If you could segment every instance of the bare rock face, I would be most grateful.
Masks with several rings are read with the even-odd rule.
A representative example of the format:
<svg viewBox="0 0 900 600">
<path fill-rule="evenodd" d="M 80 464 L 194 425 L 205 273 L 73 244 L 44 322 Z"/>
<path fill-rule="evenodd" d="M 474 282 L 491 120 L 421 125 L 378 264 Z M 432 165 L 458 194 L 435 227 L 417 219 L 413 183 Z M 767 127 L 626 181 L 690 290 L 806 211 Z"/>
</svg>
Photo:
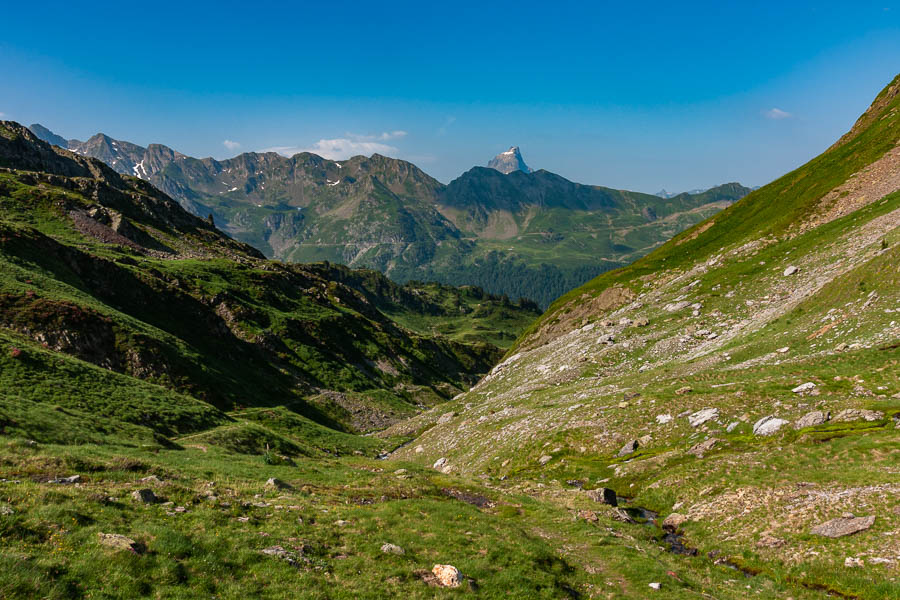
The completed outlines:
<svg viewBox="0 0 900 600">
<path fill-rule="evenodd" d="M 853 534 L 870 528 L 875 523 L 875 516 L 869 516 L 865 517 L 842 517 L 834 519 L 813 527 L 810 531 L 813 534 L 833 538 L 841 537 Z"/>
<path fill-rule="evenodd" d="M 511 173 L 515 171 L 521 171 L 529 174 L 532 170 L 526 165 L 519 149 L 516 145 L 508 150 L 498 155 L 489 161 L 487 166 L 497 170 L 505 174 Z"/>
<path fill-rule="evenodd" d="M 462 581 L 462 576 L 459 570 L 455 567 L 451 565 L 435 564 L 432 570 L 433 575 L 435 576 L 439 585 L 445 587 L 459 587 Z"/>
</svg>

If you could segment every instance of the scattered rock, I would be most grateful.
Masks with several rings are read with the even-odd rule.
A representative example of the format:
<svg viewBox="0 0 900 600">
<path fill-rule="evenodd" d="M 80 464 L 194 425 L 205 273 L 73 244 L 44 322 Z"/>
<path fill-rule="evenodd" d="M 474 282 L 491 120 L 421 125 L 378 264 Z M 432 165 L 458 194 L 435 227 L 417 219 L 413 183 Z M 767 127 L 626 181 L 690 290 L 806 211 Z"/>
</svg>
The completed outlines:
<svg viewBox="0 0 900 600">
<path fill-rule="evenodd" d="M 665 424 L 671 422 L 673 418 L 671 414 L 661 414 L 656 416 L 656 422 L 659 424 Z"/>
<path fill-rule="evenodd" d="M 740 421 L 732 421 L 726 428 L 726 432 L 730 433 L 731 432 L 740 424 Z"/>
<path fill-rule="evenodd" d="M 141 483 L 150 484 L 158 484 L 163 482 L 155 475 L 150 475 L 137 480 Z"/>
<path fill-rule="evenodd" d="M 447 458 L 443 457 L 440 457 L 433 465 L 433 469 L 438 470 L 442 469 L 447 463 L 448 462 Z"/>
<path fill-rule="evenodd" d="M 593 511 L 587 510 L 579 510 L 576 514 L 577 518 L 585 520 L 589 522 L 595 523 L 599 521 L 597 514 Z"/>
<path fill-rule="evenodd" d="M 609 488 L 603 487 L 585 491 L 588 498 L 596 502 L 607 504 L 613 506 L 617 506 L 617 499 L 615 491 Z"/>
<path fill-rule="evenodd" d="M 435 564 L 432 570 L 433 575 L 436 577 L 438 584 L 444 587 L 457 587 L 461 584 L 462 578 L 461 574 L 457 568 L 451 565 Z"/>
<path fill-rule="evenodd" d="M 544 455 L 540 457 L 539 462 L 541 465 L 545 465 L 552 460 L 552 456 L 548 455 Z"/>
<path fill-rule="evenodd" d="M 774 548 L 779 547 L 785 544 L 785 540 L 773 536 L 769 534 L 763 534 L 757 542 L 755 546 L 762 548 Z"/>
<path fill-rule="evenodd" d="M 884 413 L 879 411 L 862 409 L 846 409 L 839 412 L 833 419 L 834 422 L 849 422 L 863 420 L 870 422 L 879 420 L 884 417 Z"/>
<path fill-rule="evenodd" d="M 390 543 L 386 543 L 381 546 L 381 550 L 383 553 L 400 555 L 404 554 L 403 548 L 397 545 Z"/>
<path fill-rule="evenodd" d="M 10 516 L 14 514 L 15 514 L 15 510 L 8 506 L 4 505 L 0 507 L 0 516 Z"/>
<path fill-rule="evenodd" d="M 132 498 L 136 501 L 148 504 L 160 503 L 160 499 L 155 494 L 152 490 L 145 488 L 132 492 Z"/>
<path fill-rule="evenodd" d="M 681 310 L 687 307 L 690 303 L 686 301 L 678 301 L 680 302 L 671 303 L 664 306 L 664 310 L 668 312 L 676 312 Z"/>
<path fill-rule="evenodd" d="M 848 344 L 843 342 L 837 345 L 834 349 L 837 352 L 842 352 L 848 348 Z"/>
<path fill-rule="evenodd" d="M 841 517 L 834 519 L 813 527 L 810 531 L 813 534 L 833 538 L 841 537 L 853 534 L 870 528 L 875 523 L 875 516 L 869 516 L 865 517 Z"/>
<path fill-rule="evenodd" d="M 294 552 L 288 551 L 281 546 L 276 545 L 265 548 L 260 551 L 262 554 L 279 558 L 283 560 L 293 567 L 297 567 L 301 566 L 301 557 Z"/>
<path fill-rule="evenodd" d="M 719 441 L 717 438 L 710 438 L 693 446 L 687 453 L 692 454 L 700 458 L 702 458 L 704 454 L 713 448 Z"/>
<path fill-rule="evenodd" d="M 271 489 L 276 489 L 280 490 L 285 489 L 290 489 L 291 487 L 290 485 L 274 477 L 270 478 L 266 481 L 265 487 Z"/>
<path fill-rule="evenodd" d="M 844 566 L 853 568 L 860 567 L 864 566 L 864 562 L 862 559 L 854 557 L 847 557 L 844 562 Z"/>
<path fill-rule="evenodd" d="M 81 476 L 76 474 L 72 476 L 68 477 L 52 479 L 48 481 L 48 483 L 61 484 L 75 484 L 81 482 Z"/>
<path fill-rule="evenodd" d="M 346 520 L 340 519 L 334 522 L 334 524 L 339 527 L 343 527 L 349 524 L 350 522 Z"/>
<path fill-rule="evenodd" d="M 661 590 L 661 583 L 657 582 L 652 582 L 647 585 L 652 589 L 657 590 Z"/>
<path fill-rule="evenodd" d="M 439 424 L 444 424 L 448 423 L 456 416 L 456 412 L 447 412 L 440 416 L 437 422 Z"/>
<path fill-rule="evenodd" d="M 783 272 L 783 276 L 789 276 L 794 274 L 798 272 L 799 268 L 795 266 L 791 265 L 786 268 Z"/>
<path fill-rule="evenodd" d="M 643 447 L 647 446 L 651 443 L 653 438 L 650 434 L 646 434 L 638 439 L 638 442 L 641 447 Z"/>
<path fill-rule="evenodd" d="M 636 319 L 633 324 L 636 327 L 644 327 L 649 325 L 649 321 L 647 318 L 641 317 L 637 319 Z"/>
<path fill-rule="evenodd" d="M 113 534 L 98 532 L 98 540 L 100 544 L 117 550 L 127 550 L 136 553 L 140 553 L 143 548 L 141 544 L 132 539 L 120 534 Z"/>
<path fill-rule="evenodd" d="M 792 389 L 792 392 L 798 394 L 802 394 L 810 392 L 817 387 L 815 383 L 811 382 L 806 382 Z"/>
<path fill-rule="evenodd" d="M 794 429 L 798 430 L 809 427 L 821 425 L 828 421 L 830 417 L 830 413 L 826 411 L 812 411 L 800 418 L 794 425 Z"/>
<path fill-rule="evenodd" d="M 753 429 L 754 436 L 755 435 L 765 436 L 775 434 L 780 428 L 789 423 L 786 420 L 777 418 L 773 415 L 769 415 L 760 419 L 754 424 Z"/>
<path fill-rule="evenodd" d="M 636 451 L 640 445 L 637 440 L 632 440 L 624 445 L 617 454 L 617 457 L 623 457 Z"/>
<path fill-rule="evenodd" d="M 401 468 L 394 471 L 393 474 L 398 476 L 402 476 L 407 474 L 407 470 L 403 468 Z"/>
<path fill-rule="evenodd" d="M 689 422 L 692 427 L 697 427 L 711 420 L 718 418 L 719 414 L 718 408 L 706 408 L 689 415 L 688 418 Z"/>
<path fill-rule="evenodd" d="M 676 390 L 675 393 L 677 395 L 685 395 L 692 392 L 692 388 L 688 386 L 684 386 Z"/>
<path fill-rule="evenodd" d="M 416 454 L 419 454 L 424 453 L 424 447 L 420 445 L 418 445 L 414 450 Z"/>
<path fill-rule="evenodd" d="M 789 347 L 783 347 L 778 349 L 777 348 L 776 352 L 783 354 L 788 352 L 790 349 Z"/>
<path fill-rule="evenodd" d="M 623 400 L 626 401 L 630 401 L 637 398 L 641 396 L 641 392 L 624 392 L 623 395 Z"/>
<path fill-rule="evenodd" d="M 626 327 L 632 325 L 633 321 L 630 319 L 626 317 L 622 317 L 619 321 L 619 325 L 621 326 L 625 326 Z"/>
<path fill-rule="evenodd" d="M 664 530 L 674 532 L 689 519 L 685 515 L 678 513 L 671 513 L 663 520 L 662 526 Z"/>
</svg>

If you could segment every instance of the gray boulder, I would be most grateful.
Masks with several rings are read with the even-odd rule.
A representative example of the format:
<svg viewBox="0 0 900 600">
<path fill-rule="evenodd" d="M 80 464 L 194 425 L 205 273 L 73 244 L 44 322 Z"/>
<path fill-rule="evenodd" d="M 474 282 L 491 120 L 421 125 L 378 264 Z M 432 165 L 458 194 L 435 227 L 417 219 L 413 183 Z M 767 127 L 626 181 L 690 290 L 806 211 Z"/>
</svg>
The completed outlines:
<svg viewBox="0 0 900 600">
<path fill-rule="evenodd" d="M 824 411 L 813 411 L 808 413 L 799 419 L 794 425 L 794 429 L 798 430 L 809 427 L 821 425 L 828 421 L 830 417 L 830 412 Z"/>
<path fill-rule="evenodd" d="M 841 537 L 853 534 L 870 528 L 875 523 L 875 516 L 869 516 L 865 517 L 840 517 L 826 522 L 816 526 L 811 529 L 812 534 L 833 538 Z"/>
<path fill-rule="evenodd" d="M 782 427 L 789 423 L 786 420 L 777 418 L 773 415 L 769 415 L 757 421 L 753 427 L 753 434 L 761 436 L 766 436 L 774 434 Z"/>
<path fill-rule="evenodd" d="M 609 488 L 602 487 L 591 490 L 587 490 L 585 493 L 587 497 L 596 502 L 613 506 L 617 506 L 617 499 L 615 491 Z"/>
<path fill-rule="evenodd" d="M 637 450 L 640 445 L 638 440 L 632 440 L 624 445 L 618 452 L 617 457 L 623 457 L 633 453 Z"/>
</svg>

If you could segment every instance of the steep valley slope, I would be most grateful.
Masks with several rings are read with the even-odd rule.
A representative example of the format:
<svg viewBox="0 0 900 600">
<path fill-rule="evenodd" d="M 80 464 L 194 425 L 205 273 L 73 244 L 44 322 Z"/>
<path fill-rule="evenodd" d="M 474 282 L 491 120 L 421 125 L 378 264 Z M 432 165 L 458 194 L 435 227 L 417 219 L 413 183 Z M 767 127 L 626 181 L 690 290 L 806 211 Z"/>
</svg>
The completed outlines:
<svg viewBox="0 0 900 600">
<path fill-rule="evenodd" d="M 900 193 L 897 156 L 900 149 L 900 76 L 884 89 L 848 134 L 820 156 L 680 235 L 631 266 L 607 273 L 558 299 L 491 373 L 467 394 L 388 431 L 418 433 L 418 437 L 393 456 L 453 473 L 479 477 L 501 490 L 522 492 L 569 509 L 578 518 L 616 518 L 615 508 L 597 505 L 595 489 L 610 488 L 630 506 L 651 507 L 698 552 L 742 568 L 845 598 L 899 598 L 900 594 L 900 328 Z"/>
</svg>

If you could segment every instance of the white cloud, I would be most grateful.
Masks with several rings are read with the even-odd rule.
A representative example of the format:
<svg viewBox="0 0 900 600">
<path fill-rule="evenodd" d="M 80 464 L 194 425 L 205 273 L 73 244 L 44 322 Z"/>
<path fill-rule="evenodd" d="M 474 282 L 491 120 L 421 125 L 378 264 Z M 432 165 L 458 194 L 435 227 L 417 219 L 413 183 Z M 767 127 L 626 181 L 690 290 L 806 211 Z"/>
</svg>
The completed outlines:
<svg viewBox="0 0 900 600">
<path fill-rule="evenodd" d="M 363 135 L 348 133 L 343 138 L 321 139 L 309 146 L 283 146 L 266 149 L 289 157 L 302 152 L 309 152 L 330 160 L 343 160 L 352 156 L 378 154 L 396 157 L 401 151 L 396 147 L 382 142 L 407 137 L 407 132 L 399 130 L 373 135 Z"/>
<path fill-rule="evenodd" d="M 456 120 L 456 116 L 450 116 L 446 118 L 446 119 L 443 125 L 437 129 L 437 133 L 440 137 L 447 133 L 448 129 Z"/>
<path fill-rule="evenodd" d="M 239 142 L 226 139 L 223 142 L 224 147 L 229 150 L 232 151 L 239 149 L 242 146 Z"/>
<path fill-rule="evenodd" d="M 764 112 L 764 116 L 769 119 L 774 120 L 779 120 L 788 119 L 794 116 L 790 113 L 785 111 L 774 107 L 769 110 Z"/>
</svg>

